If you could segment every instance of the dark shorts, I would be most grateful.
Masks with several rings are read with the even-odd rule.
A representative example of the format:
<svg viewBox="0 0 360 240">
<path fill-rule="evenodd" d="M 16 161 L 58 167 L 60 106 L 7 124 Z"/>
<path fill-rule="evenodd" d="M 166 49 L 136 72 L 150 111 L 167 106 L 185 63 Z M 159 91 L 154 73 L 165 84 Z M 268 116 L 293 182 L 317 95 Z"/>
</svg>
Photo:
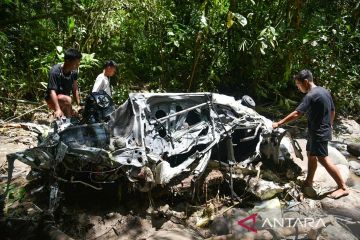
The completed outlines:
<svg viewBox="0 0 360 240">
<path fill-rule="evenodd" d="M 313 140 L 310 138 L 308 138 L 306 147 L 306 151 L 308 152 L 310 156 L 324 156 L 322 157 L 328 156 L 328 141 L 319 141 Z"/>
</svg>

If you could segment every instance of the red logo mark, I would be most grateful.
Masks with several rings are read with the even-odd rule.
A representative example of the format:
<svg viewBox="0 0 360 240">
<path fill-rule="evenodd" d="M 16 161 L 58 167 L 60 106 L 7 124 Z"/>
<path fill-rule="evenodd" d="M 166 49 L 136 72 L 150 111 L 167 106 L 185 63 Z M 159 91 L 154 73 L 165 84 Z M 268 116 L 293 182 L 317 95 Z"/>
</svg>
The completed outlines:
<svg viewBox="0 0 360 240">
<path fill-rule="evenodd" d="M 249 221 L 247 220 L 252 219 L 252 224 L 254 225 L 256 221 L 256 219 L 257 213 L 253 214 L 243 219 L 238 221 L 238 225 L 239 225 L 247 229 L 256 233 L 257 231 L 257 230 L 245 224 L 244 222 Z"/>
</svg>

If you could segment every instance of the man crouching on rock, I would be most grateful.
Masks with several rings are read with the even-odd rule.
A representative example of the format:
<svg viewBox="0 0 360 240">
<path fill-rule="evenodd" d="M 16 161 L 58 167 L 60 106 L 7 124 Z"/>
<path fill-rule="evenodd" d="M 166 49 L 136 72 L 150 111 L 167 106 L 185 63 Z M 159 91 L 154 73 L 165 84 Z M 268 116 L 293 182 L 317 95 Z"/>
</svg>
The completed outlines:
<svg viewBox="0 0 360 240">
<path fill-rule="evenodd" d="M 336 165 L 334 165 L 328 155 L 328 143 L 331 139 L 332 133 L 332 127 L 335 115 L 335 107 L 330 93 L 324 88 L 314 85 L 312 73 L 308 70 L 303 70 L 298 73 L 300 74 L 294 76 L 295 83 L 300 91 L 306 94 L 299 106 L 291 113 L 281 120 L 272 124 L 273 128 L 276 128 L 286 123 L 294 120 L 306 113 L 308 121 L 308 139 L 306 147 L 308 158 L 308 171 L 304 186 L 305 194 L 312 195 L 316 195 L 316 193 L 312 187 L 314 175 L 317 167 L 317 161 L 319 161 L 325 168 L 338 185 L 338 189 L 332 192 L 329 197 L 336 199 L 350 194 L 341 175 Z"/>
<path fill-rule="evenodd" d="M 50 109 L 52 109 L 56 118 L 58 118 L 64 115 L 68 117 L 74 116 L 75 112 L 72 108 L 72 100 L 70 96 L 71 90 L 78 106 L 80 104 L 80 100 L 77 82 L 78 76 L 77 70 L 79 66 L 82 55 L 78 50 L 74 49 L 68 49 L 64 55 L 64 64 L 57 64 L 52 67 L 49 73 L 49 77 L 45 99 Z"/>
</svg>

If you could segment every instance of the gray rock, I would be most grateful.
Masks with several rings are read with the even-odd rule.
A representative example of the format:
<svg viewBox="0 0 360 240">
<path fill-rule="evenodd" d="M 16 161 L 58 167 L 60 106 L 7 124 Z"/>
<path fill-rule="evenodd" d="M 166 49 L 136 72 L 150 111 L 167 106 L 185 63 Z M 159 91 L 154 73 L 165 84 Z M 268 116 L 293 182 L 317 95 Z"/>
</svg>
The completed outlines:
<svg viewBox="0 0 360 240">
<path fill-rule="evenodd" d="M 346 119 L 342 119 L 341 118 L 340 123 L 336 124 L 335 127 L 339 132 L 344 133 L 352 134 L 356 134 L 360 133 L 360 125 L 354 120 Z"/>
<path fill-rule="evenodd" d="M 217 227 L 213 226 L 210 227 L 212 232 L 216 233 L 229 231 L 229 233 L 238 234 L 240 235 L 245 233 L 249 231 L 238 224 L 238 221 L 245 218 L 249 216 L 249 214 L 247 211 L 250 209 L 233 208 L 224 214 L 224 218 L 222 220 L 221 218 L 216 220 L 216 222 L 221 224 Z M 255 226 L 250 226 L 253 227 Z"/>
<path fill-rule="evenodd" d="M 219 216 L 214 219 L 210 226 L 210 229 L 211 233 L 218 236 L 219 235 L 225 235 L 230 233 L 229 226 L 229 222 L 225 217 L 221 216 Z"/>
<path fill-rule="evenodd" d="M 360 169 L 360 163 L 357 161 L 350 161 L 349 163 L 350 169 L 355 171 Z"/>
<path fill-rule="evenodd" d="M 285 191 L 283 190 L 290 187 L 286 185 L 282 186 L 280 185 L 271 181 L 267 181 L 262 179 L 251 178 L 248 176 L 244 178 L 247 182 L 249 186 L 249 187 L 248 191 L 260 198 L 262 200 L 270 199 L 276 195 L 276 194 Z"/>
<path fill-rule="evenodd" d="M 346 143 L 343 143 L 339 141 L 335 141 L 335 142 L 330 141 L 329 144 L 331 146 L 335 148 L 341 152 L 345 150 L 346 150 L 347 146 Z"/>
<path fill-rule="evenodd" d="M 334 164 L 342 164 L 348 166 L 349 163 L 348 162 L 345 156 L 338 150 L 335 147 L 328 145 L 329 156 Z M 307 157 L 306 146 L 307 140 L 305 139 L 296 139 L 298 142 L 302 151 L 303 157 L 304 155 L 304 160 L 302 161 L 296 158 L 295 157 L 294 161 L 299 167 L 301 167 L 302 171 L 307 171 L 307 165 L 308 161 Z"/>
<path fill-rule="evenodd" d="M 176 229 L 174 230 L 160 230 L 151 236 L 146 239 L 151 240 L 169 240 L 173 239 L 184 240 L 190 240 L 197 239 L 183 229 Z"/>
<path fill-rule="evenodd" d="M 352 155 L 358 157 L 360 156 L 360 143 L 351 143 L 347 145 L 347 151 Z"/>
<path fill-rule="evenodd" d="M 349 195 L 338 199 L 325 198 L 321 200 L 321 204 L 323 209 L 330 214 L 343 216 L 349 218 L 353 221 L 359 221 L 360 219 L 360 193 L 353 191 L 351 191 Z"/>
<path fill-rule="evenodd" d="M 331 146 L 328 146 L 328 148 L 329 156 L 334 164 L 342 164 L 348 166 L 348 162 L 346 158 L 340 151 L 335 148 Z"/>
<path fill-rule="evenodd" d="M 335 181 L 330 175 L 324 167 L 319 164 L 318 165 L 317 170 L 316 170 L 314 178 L 314 183 L 318 183 L 321 187 L 321 188 L 330 189 L 338 187 Z M 337 166 L 339 170 L 341 175 L 345 182 L 348 182 L 351 176 L 351 174 L 348 166 L 342 164 L 338 164 L 335 166 Z"/>
<path fill-rule="evenodd" d="M 334 224 L 329 225 L 324 229 L 322 230 L 320 236 L 319 235 L 317 239 L 335 240 L 342 239 L 351 240 L 355 240 L 359 239 L 340 225 L 336 223 L 333 225 Z"/>
</svg>

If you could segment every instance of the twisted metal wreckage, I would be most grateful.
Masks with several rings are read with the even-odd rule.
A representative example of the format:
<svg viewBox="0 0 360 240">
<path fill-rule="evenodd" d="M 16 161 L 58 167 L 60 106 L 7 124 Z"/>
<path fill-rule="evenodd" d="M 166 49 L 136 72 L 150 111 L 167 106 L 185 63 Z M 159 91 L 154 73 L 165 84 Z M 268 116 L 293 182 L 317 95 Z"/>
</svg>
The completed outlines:
<svg viewBox="0 0 360 240">
<path fill-rule="evenodd" d="M 167 186 L 180 192 L 185 179 L 190 180 L 190 186 L 197 182 L 204 174 L 210 160 L 217 162 L 229 175 L 232 184 L 231 167 L 239 166 L 247 167 L 260 157 L 277 165 L 289 160 L 289 144 L 300 158 L 299 148 L 284 129 L 272 130 L 272 122 L 252 109 L 256 105 L 248 95 L 237 101 L 233 98 L 225 95 L 210 93 L 133 93 L 125 103 L 115 110 L 110 97 L 104 93 L 88 97 L 81 122 L 73 123 L 68 119 L 57 121 L 53 129 L 46 134 L 42 133 L 38 146 L 24 151 L 7 155 L 10 181 L 14 161 L 17 159 L 31 166 L 32 170 L 51 176 L 50 189 L 50 208 L 55 207 L 59 190 L 57 182 L 81 183 L 99 190 L 104 183 L 112 183 L 125 178 L 141 191 L 147 192 L 156 186 Z"/>
</svg>

